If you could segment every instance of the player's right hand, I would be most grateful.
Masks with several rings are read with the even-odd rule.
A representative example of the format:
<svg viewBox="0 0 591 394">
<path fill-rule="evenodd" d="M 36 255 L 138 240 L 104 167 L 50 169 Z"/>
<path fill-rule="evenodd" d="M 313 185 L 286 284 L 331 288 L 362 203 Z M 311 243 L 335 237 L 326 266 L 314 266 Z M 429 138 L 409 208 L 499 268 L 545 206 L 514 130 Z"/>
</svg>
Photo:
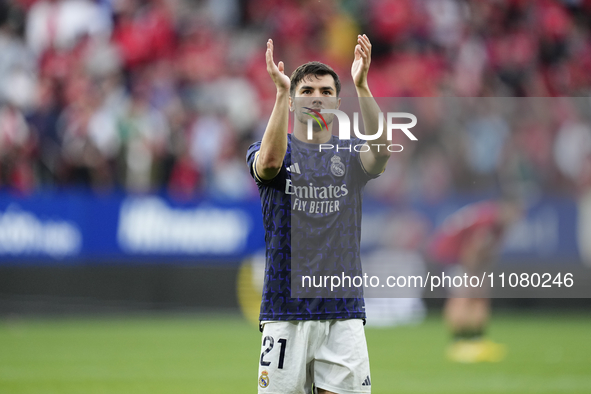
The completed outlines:
<svg viewBox="0 0 591 394">
<path fill-rule="evenodd" d="M 284 70 L 284 64 L 281 60 L 276 66 L 273 59 L 273 42 L 270 38 L 267 43 L 266 59 L 267 69 L 268 72 L 276 86 L 278 91 L 284 91 L 288 92 L 290 88 L 290 81 L 289 77 L 285 75 Z"/>
</svg>

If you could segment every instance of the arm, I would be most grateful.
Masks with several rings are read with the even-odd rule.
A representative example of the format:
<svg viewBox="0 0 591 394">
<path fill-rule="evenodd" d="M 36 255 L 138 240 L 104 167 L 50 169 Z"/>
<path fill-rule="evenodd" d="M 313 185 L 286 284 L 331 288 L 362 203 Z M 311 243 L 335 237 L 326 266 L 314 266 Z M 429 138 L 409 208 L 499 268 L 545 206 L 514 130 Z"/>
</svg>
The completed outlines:
<svg viewBox="0 0 591 394">
<path fill-rule="evenodd" d="M 460 252 L 460 262 L 462 265 L 469 273 L 482 271 L 481 270 L 493 261 L 496 250 L 496 244 L 494 240 L 494 237 L 490 229 L 482 228 L 484 229 L 474 229 L 468 238 L 464 243 Z"/>
<path fill-rule="evenodd" d="M 367 76 L 371 59 L 371 43 L 366 35 L 360 36 L 354 52 L 355 56 L 351 71 L 352 75 L 360 102 L 360 106 L 366 133 L 371 134 L 379 129 L 379 117 L 380 109 L 370 91 L 367 80 Z M 380 137 L 369 144 L 370 149 L 360 153 L 361 162 L 365 170 L 371 174 L 380 174 L 385 168 L 391 153 L 386 148 L 392 143 L 387 138 L 386 128 L 386 123 L 383 119 L 383 125 L 384 129 Z"/>
<path fill-rule="evenodd" d="M 290 80 L 284 73 L 284 65 L 282 61 L 276 66 L 273 60 L 273 43 L 270 38 L 267 43 L 266 60 L 267 66 L 267 70 L 277 88 L 277 92 L 275 104 L 270 118 L 263 136 L 257 158 L 255 159 L 256 173 L 261 180 L 269 180 L 274 178 L 279 172 L 281 168 L 287 148 L 287 135 L 289 115 L 289 96 Z"/>
</svg>

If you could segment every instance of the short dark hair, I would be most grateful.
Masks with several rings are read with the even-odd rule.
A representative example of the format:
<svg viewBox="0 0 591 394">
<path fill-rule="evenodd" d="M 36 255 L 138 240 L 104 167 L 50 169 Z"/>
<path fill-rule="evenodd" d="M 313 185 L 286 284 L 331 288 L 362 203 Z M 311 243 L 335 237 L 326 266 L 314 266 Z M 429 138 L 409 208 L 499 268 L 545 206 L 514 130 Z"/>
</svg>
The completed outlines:
<svg viewBox="0 0 591 394">
<path fill-rule="evenodd" d="M 338 97 L 341 89 L 341 84 L 338 76 L 334 70 L 329 66 L 320 62 L 316 61 L 311 61 L 300 66 L 293 72 L 290 78 L 291 83 L 290 86 L 290 96 L 294 96 L 297 85 L 304 79 L 308 76 L 313 75 L 317 77 L 323 76 L 328 74 L 332 76 L 335 83 L 336 93 Z"/>
</svg>

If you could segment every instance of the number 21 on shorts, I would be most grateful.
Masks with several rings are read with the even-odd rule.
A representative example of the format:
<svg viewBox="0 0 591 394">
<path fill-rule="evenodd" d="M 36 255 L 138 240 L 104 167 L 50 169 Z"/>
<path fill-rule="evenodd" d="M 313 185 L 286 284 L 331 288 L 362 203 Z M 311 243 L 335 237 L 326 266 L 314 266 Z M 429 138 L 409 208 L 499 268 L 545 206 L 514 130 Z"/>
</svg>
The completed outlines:
<svg viewBox="0 0 591 394">
<path fill-rule="evenodd" d="M 270 366 L 273 360 L 265 360 L 265 356 L 273 349 L 275 342 L 273 336 L 266 336 L 263 341 L 263 346 L 267 346 L 265 350 L 261 353 L 260 362 L 260 366 Z M 277 341 L 280 345 L 280 349 L 278 363 L 278 369 L 283 369 L 287 339 L 281 338 Z"/>
</svg>

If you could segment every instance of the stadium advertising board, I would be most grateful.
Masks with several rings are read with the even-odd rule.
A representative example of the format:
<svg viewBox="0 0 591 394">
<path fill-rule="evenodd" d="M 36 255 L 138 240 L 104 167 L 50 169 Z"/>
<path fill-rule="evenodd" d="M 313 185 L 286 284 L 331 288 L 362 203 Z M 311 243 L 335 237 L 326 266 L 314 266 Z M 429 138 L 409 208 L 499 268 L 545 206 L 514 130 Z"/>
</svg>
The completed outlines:
<svg viewBox="0 0 591 394">
<path fill-rule="evenodd" d="M 155 260 L 161 262 L 180 260 L 201 261 L 222 260 L 235 262 L 261 248 L 263 236 L 256 225 L 260 220 L 259 205 L 255 202 L 235 202 L 204 200 L 182 203 L 160 196 L 139 196 L 123 195 L 99 196 L 88 193 L 68 193 L 48 193 L 18 198 L 8 195 L 0 195 L 0 260 L 4 265 L 19 262 L 36 262 L 41 263 L 64 262 L 74 264 L 88 262 L 137 262 Z"/>
<path fill-rule="evenodd" d="M 145 258 L 190 258 L 195 262 L 217 258 L 238 261 L 262 249 L 264 233 L 255 225 L 260 220 L 259 201 L 223 201 L 207 200 L 179 203 L 163 196 L 128 196 L 124 195 L 98 196 L 88 193 L 64 193 L 47 193 L 17 198 L 7 194 L 0 195 L 0 261 L 5 264 L 17 261 L 66 261 L 77 262 L 85 259 L 129 261 Z M 508 263 L 519 261 L 541 261 L 552 264 L 579 261 L 577 205 L 572 199 L 543 199 L 529 209 L 527 216 L 513 226 L 505 241 L 502 260 Z M 400 214 L 400 208 L 366 200 L 362 243 L 366 251 L 377 247 L 375 231 L 383 229 L 387 219 Z M 413 208 L 435 225 L 449 212 L 465 203 L 468 199 L 453 199 L 441 204 L 421 204 Z"/>
</svg>

